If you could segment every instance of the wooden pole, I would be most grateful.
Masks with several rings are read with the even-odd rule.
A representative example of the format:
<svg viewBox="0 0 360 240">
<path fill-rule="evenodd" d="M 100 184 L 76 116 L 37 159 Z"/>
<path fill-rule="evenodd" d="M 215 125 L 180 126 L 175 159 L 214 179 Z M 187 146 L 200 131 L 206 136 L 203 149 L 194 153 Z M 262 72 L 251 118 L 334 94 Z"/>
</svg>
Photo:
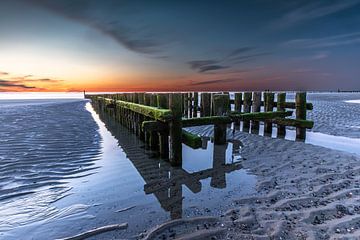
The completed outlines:
<svg viewBox="0 0 360 240">
<path fill-rule="evenodd" d="M 193 113 L 193 117 L 195 118 L 197 117 L 198 109 L 198 92 L 194 92 L 194 100 Z"/>
<path fill-rule="evenodd" d="M 252 94 L 251 92 L 245 92 L 244 94 L 244 98 L 243 105 L 244 103 L 243 112 L 246 113 L 250 113 L 251 111 Z M 243 121 L 243 131 L 248 132 L 250 127 L 250 121 Z"/>
<path fill-rule="evenodd" d="M 261 101 L 262 93 L 260 92 L 254 92 L 253 94 L 252 111 L 253 112 L 260 112 L 261 110 Z M 259 130 L 259 121 L 252 121 L 251 130 L 252 133 L 258 134 Z"/>
<path fill-rule="evenodd" d="M 306 120 L 307 116 L 306 103 L 306 92 L 300 92 L 296 93 L 295 105 L 296 107 L 296 119 L 299 120 Z M 301 141 L 305 140 L 306 136 L 306 129 L 304 128 L 296 128 L 296 139 Z"/>
<path fill-rule="evenodd" d="M 212 96 L 214 97 L 213 98 L 214 114 L 217 116 L 224 116 L 228 115 L 228 106 L 230 101 L 229 96 L 230 95 L 224 94 L 216 94 Z M 222 123 L 220 124 L 214 124 L 214 143 L 219 145 L 224 144 L 226 143 L 227 125 L 227 124 Z"/>
<path fill-rule="evenodd" d="M 159 138 L 159 145 L 160 157 L 167 159 L 169 158 L 169 136 L 168 138 L 169 133 L 168 130 L 164 130 L 166 131 L 160 131 L 158 132 Z M 168 109 L 169 107 L 169 94 L 163 93 L 165 94 L 159 94 L 157 95 L 157 99 L 158 107 L 162 109 Z"/>
<path fill-rule="evenodd" d="M 211 97 L 210 93 L 201 93 L 201 112 L 200 116 L 202 117 L 206 117 L 211 115 Z"/>
<path fill-rule="evenodd" d="M 173 93 L 169 95 L 169 107 L 172 112 L 173 117 L 172 122 L 171 120 L 169 124 L 170 144 L 170 161 L 171 165 L 176 166 L 181 166 L 182 164 L 182 125 L 181 121 L 182 115 L 181 107 L 182 105 L 182 101 L 181 94 L 179 93 Z"/>
<path fill-rule="evenodd" d="M 188 95 L 187 93 L 183 93 L 183 104 L 184 114 L 185 118 L 188 118 Z"/>
<path fill-rule="evenodd" d="M 188 117 L 191 118 L 192 118 L 192 94 L 190 91 L 188 94 L 188 109 L 189 113 Z"/>
<path fill-rule="evenodd" d="M 265 99 L 265 112 L 272 112 L 274 107 L 274 93 L 268 92 L 267 91 L 264 95 Z M 272 130 L 272 122 L 269 121 L 265 121 L 264 126 L 264 135 L 271 136 Z"/>
<path fill-rule="evenodd" d="M 151 131 L 150 136 L 150 148 L 153 150 L 158 150 L 159 146 L 159 140 L 158 133 L 154 131 Z M 151 94 L 150 97 L 150 106 L 155 107 L 159 106 L 158 105 L 157 95 L 155 94 Z"/>
<path fill-rule="evenodd" d="M 285 107 L 286 97 L 286 93 L 284 92 L 282 93 L 278 93 L 277 96 L 277 111 L 280 112 L 285 112 L 286 108 Z M 280 137 L 284 137 L 286 133 L 286 127 L 283 125 L 278 125 L 277 128 L 277 136 Z"/>
</svg>

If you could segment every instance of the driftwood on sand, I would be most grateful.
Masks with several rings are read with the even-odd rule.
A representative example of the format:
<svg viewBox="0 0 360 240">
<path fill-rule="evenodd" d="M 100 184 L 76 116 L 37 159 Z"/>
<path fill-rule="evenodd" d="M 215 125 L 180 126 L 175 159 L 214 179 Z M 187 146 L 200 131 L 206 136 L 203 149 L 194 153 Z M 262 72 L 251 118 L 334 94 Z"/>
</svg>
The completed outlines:
<svg viewBox="0 0 360 240">
<path fill-rule="evenodd" d="M 116 230 L 120 230 L 125 229 L 128 227 L 128 223 L 121 223 L 123 224 L 119 224 L 109 225 L 93 229 L 83 233 L 70 237 L 59 239 L 57 240 L 82 240 L 93 236 L 99 234 L 110 231 Z"/>
<path fill-rule="evenodd" d="M 149 240 L 154 239 L 160 234 L 164 231 L 171 228 L 181 225 L 188 224 L 197 224 L 206 222 L 215 223 L 219 220 L 215 217 L 194 217 L 196 218 L 186 219 L 178 219 L 169 221 L 157 226 L 148 233 L 144 239 L 145 240 Z M 225 229 L 219 228 L 215 228 L 217 229 L 213 229 L 206 231 L 203 230 L 199 231 L 195 231 L 198 233 L 191 233 L 196 235 L 196 237 L 201 237 L 199 236 L 206 237 L 211 236 L 222 232 Z M 180 239 L 187 239 L 184 235 L 184 237 Z"/>
</svg>

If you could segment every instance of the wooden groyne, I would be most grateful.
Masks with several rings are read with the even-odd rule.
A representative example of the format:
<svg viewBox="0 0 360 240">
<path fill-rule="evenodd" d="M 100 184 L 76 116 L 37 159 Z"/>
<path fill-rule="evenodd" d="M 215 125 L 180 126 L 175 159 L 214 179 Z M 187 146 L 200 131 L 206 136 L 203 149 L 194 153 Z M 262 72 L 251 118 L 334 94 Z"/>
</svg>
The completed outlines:
<svg viewBox="0 0 360 240">
<path fill-rule="evenodd" d="M 246 132 L 259 133 L 260 122 L 264 122 L 264 135 L 271 136 L 274 124 L 277 126 L 277 133 L 279 137 L 284 137 L 286 133 L 286 126 L 296 127 L 296 140 L 305 140 L 306 130 L 312 128 L 314 123 L 306 119 L 307 110 L 312 110 L 312 103 L 307 103 L 305 91 L 296 93 L 294 102 L 286 102 L 286 93 L 258 92 L 234 93 L 234 99 L 230 99 L 229 92 L 213 93 L 206 93 L 188 92 L 186 93 L 126 93 L 91 95 L 85 95 L 92 103 L 95 108 L 115 118 L 116 121 L 125 126 L 145 142 L 146 148 L 158 151 L 161 157 L 169 160 L 174 167 L 182 164 L 182 143 L 194 148 L 201 147 L 202 142 L 200 137 L 185 131 L 183 127 L 207 125 L 214 125 L 214 143 L 218 145 L 226 144 L 226 131 L 229 124 L 234 124 L 234 130 L 238 129 Z M 295 116 L 293 116 L 293 109 L 295 109 Z"/>
</svg>

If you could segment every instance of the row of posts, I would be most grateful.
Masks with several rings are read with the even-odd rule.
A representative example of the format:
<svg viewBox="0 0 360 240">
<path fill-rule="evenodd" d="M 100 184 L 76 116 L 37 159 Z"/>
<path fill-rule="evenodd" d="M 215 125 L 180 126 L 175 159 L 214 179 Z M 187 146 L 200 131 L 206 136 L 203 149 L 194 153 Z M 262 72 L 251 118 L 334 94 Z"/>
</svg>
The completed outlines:
<svg viewBox="0 0 360 240">
<path fill-rule="evenodd" d="M 182 118 L 206 117 L 213 116 L 227 116 L 231 110 L 231 102 L 229 93 L 225 92 L 221 93 L 200 93 L 200 107 L 199 104 L 199 94 L 195 92 L 193 93 L 134 93 L 106 94 L 102 95 L 103 97 L 146 105 L 163 109 L 170 109 L 172 113 L 173 118 L 168 124 L 164 123 L 164 127 L 153 131 L 143 131 L 142 126 L 143 121 L 154 120 L 143 115 L 117 105 L 112 108 L 107 108 L 103 106 L 105 111 L 109 111 L 118 121 L 139 136 L 145 143 L 146 148 L 158 151 L 161 157 L 169 160 L 171 164 L 176 166 L 181 165 L 182 159 Z M 272 112 L 276 106 L 276 111 L 285 111 L 286 107 L 286 93 L 278 93 L 276 105 L 275 104 L 275 94 L 271 92 L 264 92 L 264 101 L 262 101 L 262 92 L 250 92 L 238 93 L 234 93 L 234 111 L 244 113 L 257 112 L 261 112 L 261 106 L 264 106 L 264 112 Z M 306 120 L 306 92 L 296 93 L 295 101 L 296 119 Z M 227 127 L 226 123 L 214 124 L 214 144 L 224 144 L 226 141 Z M 259 129 L 259 121 L 249 120 L 243 122 L 243 131 L 249 130 L 251 121 L 251 126 L 252 132 Z M 271 121 L 265 121 L 264 126 L 264 133 L 271 133 L 273 124 Z M 297 139 L 305 138 L 306 129 L 300 128 L 296 128 Z M 285 125 L 278 125 L 278 135 L 285 135 Z M 238 127 L 241 122 L 238 121 L 233 124 Z M 103 103 L 98 102 L 99 106 Z"/>
</svg>

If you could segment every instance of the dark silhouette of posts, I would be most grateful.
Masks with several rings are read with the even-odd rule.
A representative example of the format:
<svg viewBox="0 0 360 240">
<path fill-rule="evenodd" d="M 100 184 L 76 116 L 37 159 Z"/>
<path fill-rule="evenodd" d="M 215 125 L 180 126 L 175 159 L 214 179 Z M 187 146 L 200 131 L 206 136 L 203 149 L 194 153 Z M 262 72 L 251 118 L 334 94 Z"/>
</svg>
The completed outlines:
<svg viewBox="0 0 360 240">
<path fill-rule="evenodd" d="M 181 166 L 182 162 L 182 125 L 181 121 L 182 115 L 182 98 L 180 93 L 172 93 L 169 97 L 169 107 L 172 112 L 173 118 L 169 123 L 170 145 L 170 161 L 171 165 L 176 166 Z"/>
<path fill-rule="evenodd" d="M 278 93 L 277 96 L 277 111 L 280 112 L 285 112 L 285 111 L 286 93 Z M 278 137 L 284 137 L 286 133 L 286 129 L 285 125 L 278 125 L 277 128 L 277 133 Z"/>
<path fill-rule="evenodd" d="M 160 157 L 167 159 L 169 158 L 169 136 L 168 138 L 169 133 L 166 127 L 164 130 L 158 132 L 159 136 L 159 147 Z M 157 103 L 158 107 L 164 109 L 168 109 L 169 107 L 169 94 L 163 93 L 165 94 L 158 94 L 157 97 Z"/>
<path fill-rule="evenodd" d="M 211 116 L 211 97 L 210 93 L 201 93 L 201 117 Z"/>
<path fill-rule="evenodd" d="M 228 114 L 229 96 L 230 95 L 224 94 L 215 94 L 213 97 L 214 115 L 217 116 L 225 116 Z M 219 144 L 219 145 L 227 143 L 226 142 L 227 123 L 218 123 L 214 125 L 214 144 Z"/>
<path fill-rule="evenodd" d="M 274 107 L 274 93 L 268 92 L 267 91 L 264 95 L 265 101 L 265 112 L 272 112 Z M 272 122 L 270 121 L 265 121 L 264 126 L 264 135 L 269 136 L 271 136 L 272 132 Z"/>
<path fill-rule="evenodd" d="M 254 92 L 253 94 L 252 111 L 253 112 L 260 112 L 261 110 L 261 103 L 262 93 L 260 92 Z M 257 134 L 259 131 L 259 125 L 260 125 L 259 121 L 253 120 L 252 123 L 251 128 L 251 132 Z"/>
<path fill-rule="evenodd" d="M 306 92 L 300 92 L 296 93 L 295 101 L 296 115 L 296 119 L 299 120 L 306 120 L 307 115 L 306 102 Z M 296 139 L 299 140 L 305 140 L 306 136 L 306 129 L 304 128 L 298 128 L 300 127 L 296 128 Z"/>
<path fill-rule="evenodd" d="M 243 112 L 245 113 L 249 113 L 251 112 L 251 108 L 252 94 L 251 92 L 245 92 L 244 95 L 243 108 Z M 243 131 L 249 132 L 248 131 L 250 127 L 250 121 L 248 120 L 244 121 L 243 122 Z"/>
<path fill-rule="evenodd" d="M 197 117 L 198 109 L 198 92 L 194 92 L 194 96 L 192 97 L 194 97 L 193 102 L 194 106 L 193 104 L 193 117 L 195 118 Z"/>
</svg>

